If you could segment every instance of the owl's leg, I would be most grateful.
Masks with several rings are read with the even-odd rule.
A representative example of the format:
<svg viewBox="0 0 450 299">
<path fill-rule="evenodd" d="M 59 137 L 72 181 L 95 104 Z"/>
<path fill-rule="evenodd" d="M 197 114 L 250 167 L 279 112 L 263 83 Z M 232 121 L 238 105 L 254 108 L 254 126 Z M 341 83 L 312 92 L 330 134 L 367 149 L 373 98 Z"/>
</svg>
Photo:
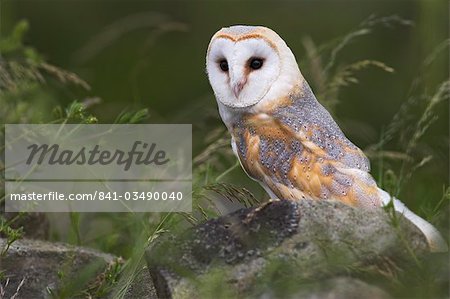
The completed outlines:
<svg viewBox="0 0 450 299">
<path fill-rule="evenodd" d="M 265 202 L 256 208 L 250 213 L 247 216 L 243 221 L 243 223 L 247 224 L 251 222 L 255 216 L 255 215 L 266 208 L 274 202 L 280 201 L 280 200 L 268 186 L 262 182 L 257 180 L 270 197 L 270 199 L 266 202 Z"/>
<path fill-rule="evenodd" d="M 259 182 L 260 184 L 266 192 L 267 192 L 271 199 L 269 200 L 279 200 L 279 199 L 271 189 L 265 184 L 261 182 Z"/>
<path fill-rule="evenodd" d="M 280 201 L 280 199 L 276 198 L 272 198 L 274 199 L 270 199 L 266 202 L 256 208 L 250 213 L 249 213 L 243 221 L 244 224 L 249 224 L 258 213 L 266 208 L 272 204 L 272 203 Z"/>
</svg>

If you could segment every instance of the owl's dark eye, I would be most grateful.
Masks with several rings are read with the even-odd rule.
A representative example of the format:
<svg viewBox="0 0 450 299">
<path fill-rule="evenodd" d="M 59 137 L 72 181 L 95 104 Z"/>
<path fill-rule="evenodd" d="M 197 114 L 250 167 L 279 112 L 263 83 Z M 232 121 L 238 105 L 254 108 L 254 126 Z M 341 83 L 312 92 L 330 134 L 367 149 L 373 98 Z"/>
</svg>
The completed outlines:
<svg viewBox="0 0 450 299">
<path fill-rule="evenodd" d="M 263 64 L 263 60 L 259 58 L 252 58 L 250 61 L 250 68 L 254 70 L 260 69 L 261 68 Z"/>
<path fill-rule="evenodd" d="M 228 72 L 227 71 L 229 70 L 227 61 L 225 60 L 221 60 L 219 63 L 219 65 L 222 71 Z"/>
</svg>

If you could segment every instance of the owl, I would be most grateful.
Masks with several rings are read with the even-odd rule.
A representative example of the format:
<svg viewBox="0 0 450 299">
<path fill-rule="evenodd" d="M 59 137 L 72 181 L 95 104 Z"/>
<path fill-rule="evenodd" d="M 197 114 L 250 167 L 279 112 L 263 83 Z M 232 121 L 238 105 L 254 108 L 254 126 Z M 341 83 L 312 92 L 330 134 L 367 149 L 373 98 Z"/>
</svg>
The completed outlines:
<svg viewBox="0 0 450 299">
<path fill-rule="evenodd" d="M 447 251 L 447 245 L 437 230 L 429 223 L 412 212 L 401 202 L 379 188 L 370 174 L 370 164 L 363 152 L 346 137 L 328 112 L 317 100 L 313 92 L 301 73 L 293 53 L 282 38 L 272 30 L 265 27 L 255 26 L 231 26 L 220 30 L 213 36 L 207 49 L 206 66 L 208 77 L 216 98 L 220 115 L 230 134 L 233 151 L 248 176 L 259 182 L 272 199 L 287 200 L 336 200 L 355 207 L 366 209 L 375 209 L 380 208 L 392 202 L 395 210 L 401 213 L 419 228 L 424 234 L 432 251 Z"/>
</svg>

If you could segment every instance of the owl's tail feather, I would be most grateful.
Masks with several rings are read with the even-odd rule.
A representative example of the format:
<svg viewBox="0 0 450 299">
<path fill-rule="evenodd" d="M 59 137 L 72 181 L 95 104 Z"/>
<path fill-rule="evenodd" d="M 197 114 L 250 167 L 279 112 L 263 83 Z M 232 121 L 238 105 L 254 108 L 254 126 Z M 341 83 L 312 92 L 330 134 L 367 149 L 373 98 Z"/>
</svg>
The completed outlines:
<svg viewBox="0 0 450 299">
<path fill-rule="evenodd" d="M 383 206 L 388 205 L 393 199 L 393 204 L 396 211 L 402 214 L 409 220 L 417 227 L 419 228 L 426 238 L 431 252 L 448 252 L 448 245 L 439 232 L 434 226 L 408 209 L 401 201 L 397 199 L 392 197 L 385 191 L 380 189 L 382 200 Z"/>
</svg>

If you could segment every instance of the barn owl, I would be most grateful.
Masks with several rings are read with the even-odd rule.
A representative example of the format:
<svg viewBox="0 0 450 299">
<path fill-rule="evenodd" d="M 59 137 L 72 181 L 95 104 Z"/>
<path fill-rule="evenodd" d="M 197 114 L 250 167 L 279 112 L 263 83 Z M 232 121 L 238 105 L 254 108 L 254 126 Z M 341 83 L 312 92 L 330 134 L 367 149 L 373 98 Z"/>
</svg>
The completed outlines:
<svg viewBox="0 0 450 299">
<path fill-rule="evenodd" d="M 412 212 L 401 202 L 379 188 L 369 172 L 370 168 L 369 160 L 360 149 L 348 140 L 326 109 L 319 103 L 300 71 L 293 53 L 282 38 L 269 28 L 257 26 L 232 26 L 220 30 L 213 36 L 207 49 L 206 66 L 208 77 L 216 98 L 220 115 L 231 136 L 232 148 L 245 172 L 253 179 L 259 182 L 273 199 L 288 200 L 312 199 L 317 200 L 337 200 L 355 207 L 373 209 L 387 205 L 392 201 L 396 211 L 400 212 L 420 229 L 425 236 L 432 251 L 447 251 L 447 245 L 437 230 L 429 223 Z"/>
</svg>

